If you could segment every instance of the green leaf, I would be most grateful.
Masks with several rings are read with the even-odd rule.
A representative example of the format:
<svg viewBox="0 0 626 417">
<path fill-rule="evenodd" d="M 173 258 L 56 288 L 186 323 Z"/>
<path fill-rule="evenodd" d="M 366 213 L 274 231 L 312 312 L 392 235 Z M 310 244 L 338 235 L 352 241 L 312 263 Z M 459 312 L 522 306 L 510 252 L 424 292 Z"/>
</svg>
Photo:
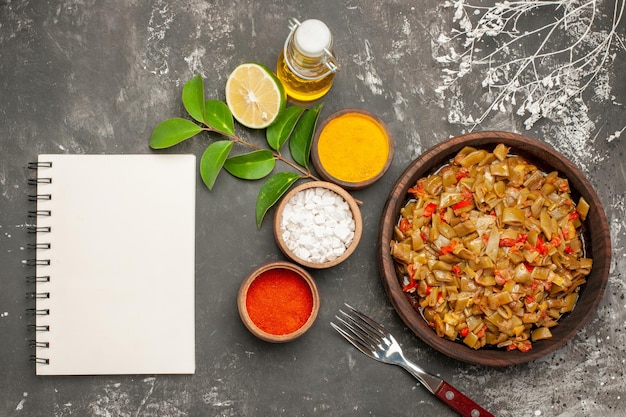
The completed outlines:
<svg viewBox="0 0 626 417">
<path fill-rule="evenodd" d="M 150 141 L 150 147 L 154 149 L 161 149 L 170 147 L 179 143 L 201 132 L 202 128 L 193 122 L 186 119 L 178 118 L 173 118 L 161 122 L 153 131 Z"/>
<path fill-rule="evenodd" d="M 233 146 L 233 142 L 230 140 L 223 140 L 221 141 L 217 141 L 208 146 L 201 157 L 200 166 L 200 173 L 203 181 L 207 187 L 211 190 L 216 181 L 217 177 L 223 166 Z"/>
<path fill-rule="evenodd" d="M 279 151 L 290 136 L 297 122 L 305 109 L 304 107 L 296 106 L 291 106 L 286 108 L 275 123 L 269 126 L 266 130 L 266 136 L 268 144 L 274 150 Z"/>
<path fill-rule="evenodd" d="M 239 178 L 249 180 L 255 180 L 260 179 L 268 175 L 273 169 L 275 165 L 275 159 L 272 152 L 266 149 L 263 149 L 244 154 L 238 155 L 225 160 L 224 167 L 229 173 Z"/>
<path fill-rule="evenodd" d="M 320 103 L 315 106 L 307 110 L 299 119 L 289 140 L 289 147 L 291 155 L 295 162 L 308 169 L 308 165 L 313 135 L 318 118 L 324 103 Z"/>
<path fill-rule="evenodd" d="M 202 76 L 198 74 L 186 82 L 183 88 L 182 95 L 182 101 L 185 108 L 191 117 L 201 123 L 205 123 L 205 112 L 204 89 Z"/>
<path fill-rule="evenodd" d="M 280 172 L 268 178 L 260 189 L 257 199 L 256 206 L 256 218 L 257 228 L 260 228 L 264 217 L 267 212 L 301 176 L 295 173 L 289 172 Z"/>
<path fill-rule="evenodd" d="M 232 113 L 226 104 L 219 100 L 207 100 L 205 103 L 205 116 L 206 124 L 220 133 L 227 135 L 234 135 L 234 123 Z"/>
</svg>

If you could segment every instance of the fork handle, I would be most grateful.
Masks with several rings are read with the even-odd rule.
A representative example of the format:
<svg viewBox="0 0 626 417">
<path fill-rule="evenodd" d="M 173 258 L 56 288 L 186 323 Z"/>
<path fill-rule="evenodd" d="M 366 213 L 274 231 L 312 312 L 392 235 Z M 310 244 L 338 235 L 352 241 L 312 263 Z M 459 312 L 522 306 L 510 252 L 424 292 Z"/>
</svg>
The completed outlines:
<svg viewBox="0 0 626 417">
<path fill-rule="evenodd" d="M 449 406 L 465 417 L 494 417 L 493 415 L 451 385 L 445 381 L 442 381 L 434 393 L 436 397 L 437 397 Z"/>
</svg>

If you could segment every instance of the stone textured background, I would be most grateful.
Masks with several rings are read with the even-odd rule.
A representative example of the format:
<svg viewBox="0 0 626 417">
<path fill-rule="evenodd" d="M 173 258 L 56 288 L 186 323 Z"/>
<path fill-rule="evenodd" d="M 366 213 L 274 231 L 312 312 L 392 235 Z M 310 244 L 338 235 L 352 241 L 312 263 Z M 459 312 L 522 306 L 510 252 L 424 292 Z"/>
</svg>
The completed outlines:
<svg viewBox="0 0 626 417">
<path fill-rule="evenodd" d="M 0 185 L 0 416 L 451 416 L 455 414 L 429 394 L 404 371 L 372 361 L 348 346 L 327 324 L 345 301 L 384 322 L 397 336 L 411 358 L 452 383 L 498 416 L 623 416 L 625 411 L 626 307 L 624 288 L 626 228 L 624 200 L 626 192 L 625 139 L 613 135 L 626 125 L 626 57 L 623 48 L 613 48 L 594 85 L 559 114 L 541 120 L 525 132 L 524 118 L 508 107 L 490 114 L 475 130 L 499 129 L 523 133 L 551 144 L 587 174 L 604 205 L 612 231 L 613 259 L 609 285 L 596 316 L 572 341 L 552 355 L 525 365 L 497 370 L 455 362 L 430 349 L 405 328 L 384 295 L 374 255 L 380 212 L 391 186 L 410 161 L 443 139 L 469 131 L 461 122 L 487 105 L 491 97 L 480 84 L 481 68 L 476 68 L 442 96 L 441 88 L 445 74 L 437 39 L 454 28 L 453 11 L 436 0 L 413 2 L 408 0 L 232 1 L 180 0 L 114 0 L 0 1 Z M 230 71 L 241 62 L 254 61 L 273 67 L 288 31 L 287 18 L 319 18 L 327 23 L 335 36 L 335 51 L 343 67 L 325 101 L 322 117 L 345 107 L 364 107 L 386 120 L 396 141 L 395 161 L 383 179 L 368 189 L 353 194 L 363 202 L 364 237 L 352 258 L 331 270 L 313 271 L 322 296 L 320 315 L 312 330 L 294 343 L 273 346 L 252 338 L 238 318 L 235 298 L 241 280 L 255 265 L 282 257 L 273 239 L 270 220 L 257 231 L 253 214 L 259 183 L 245 183 L 223 174 L 211 192 L 198 179 L 196 295 L 197 373 L 192 376 L 35 377 L 29 358 L 26 308 L 31 304 L 24 298 L 28 236 L 27 163 L 41 153 L 149 153 L 149 135 L 159 121 L 184 114 L 180 98 L 183 83 L 197 73 L 204 77 L 207 98 L 223 99 L 223 88 Z M 214 136 L 195 138 L 164 152 L 201 154 Z M 589 36 L 603 36 L 609 27 L 614 2 L 598 1 L 600 23 Z M 262 134 L 239 129 L 240 134 L 262 144 Z M 626 32 L 623 22 L 616 30 L 623 42 Z"/>
</svg>

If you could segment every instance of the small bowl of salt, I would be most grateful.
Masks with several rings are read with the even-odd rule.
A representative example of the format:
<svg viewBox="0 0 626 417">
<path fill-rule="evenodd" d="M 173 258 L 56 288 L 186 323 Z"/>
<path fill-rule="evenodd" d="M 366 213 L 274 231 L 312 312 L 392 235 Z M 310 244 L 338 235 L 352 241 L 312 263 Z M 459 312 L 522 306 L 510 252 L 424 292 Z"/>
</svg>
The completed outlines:
<svg viewBox="0 0 626 417">
<path fill-rule="evenodd" d="M 310 181 L 297 186 L 285 195 L 276 210 L 274 220 L 274 233 L 276 241 L 283 254 L 293 261 L 305 267 L 320 269 L 332 267 L 346 260 L 355 250 L 360 240 L 362 232 L 362 219 L 359 207 L 353 197 L 344 189 L 333 183 L 321 181 Z"/>
</svg>

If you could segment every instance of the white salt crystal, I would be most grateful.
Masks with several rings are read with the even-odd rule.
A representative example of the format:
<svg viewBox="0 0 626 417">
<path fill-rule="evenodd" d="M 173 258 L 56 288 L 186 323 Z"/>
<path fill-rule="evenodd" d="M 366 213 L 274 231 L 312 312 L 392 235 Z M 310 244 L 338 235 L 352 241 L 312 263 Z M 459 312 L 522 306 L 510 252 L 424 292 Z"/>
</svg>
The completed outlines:
<svg viewBox="0 0 626 417">
<path fill-rule="evenodd" d="M 325 194 L 321 200 L 321 204 L 324 206 L 331 206 L 335 205 L 339 206 L 341 204 L 337 204 L 336 200 L 332 195 L 328 195 L 328 193 L 326 196 Z"/>
<path fill-rule="evenodd" d="M 302 259 L 306 259 L 310 258 L 310 252 L 304 248 L 301 247 L 297 247 L 293 249 L 295 255 L 298 257 Z"/>
<path fill-rule="evenodd" d="M 344 225 L 340 225 L 339 227 L 335 228 L 334 233 L 337 238 L 341 241 L 343 242 L 347 241 L 348 238 L 350 234 L 350 232 L 349 228 Z"/>
</svg>

